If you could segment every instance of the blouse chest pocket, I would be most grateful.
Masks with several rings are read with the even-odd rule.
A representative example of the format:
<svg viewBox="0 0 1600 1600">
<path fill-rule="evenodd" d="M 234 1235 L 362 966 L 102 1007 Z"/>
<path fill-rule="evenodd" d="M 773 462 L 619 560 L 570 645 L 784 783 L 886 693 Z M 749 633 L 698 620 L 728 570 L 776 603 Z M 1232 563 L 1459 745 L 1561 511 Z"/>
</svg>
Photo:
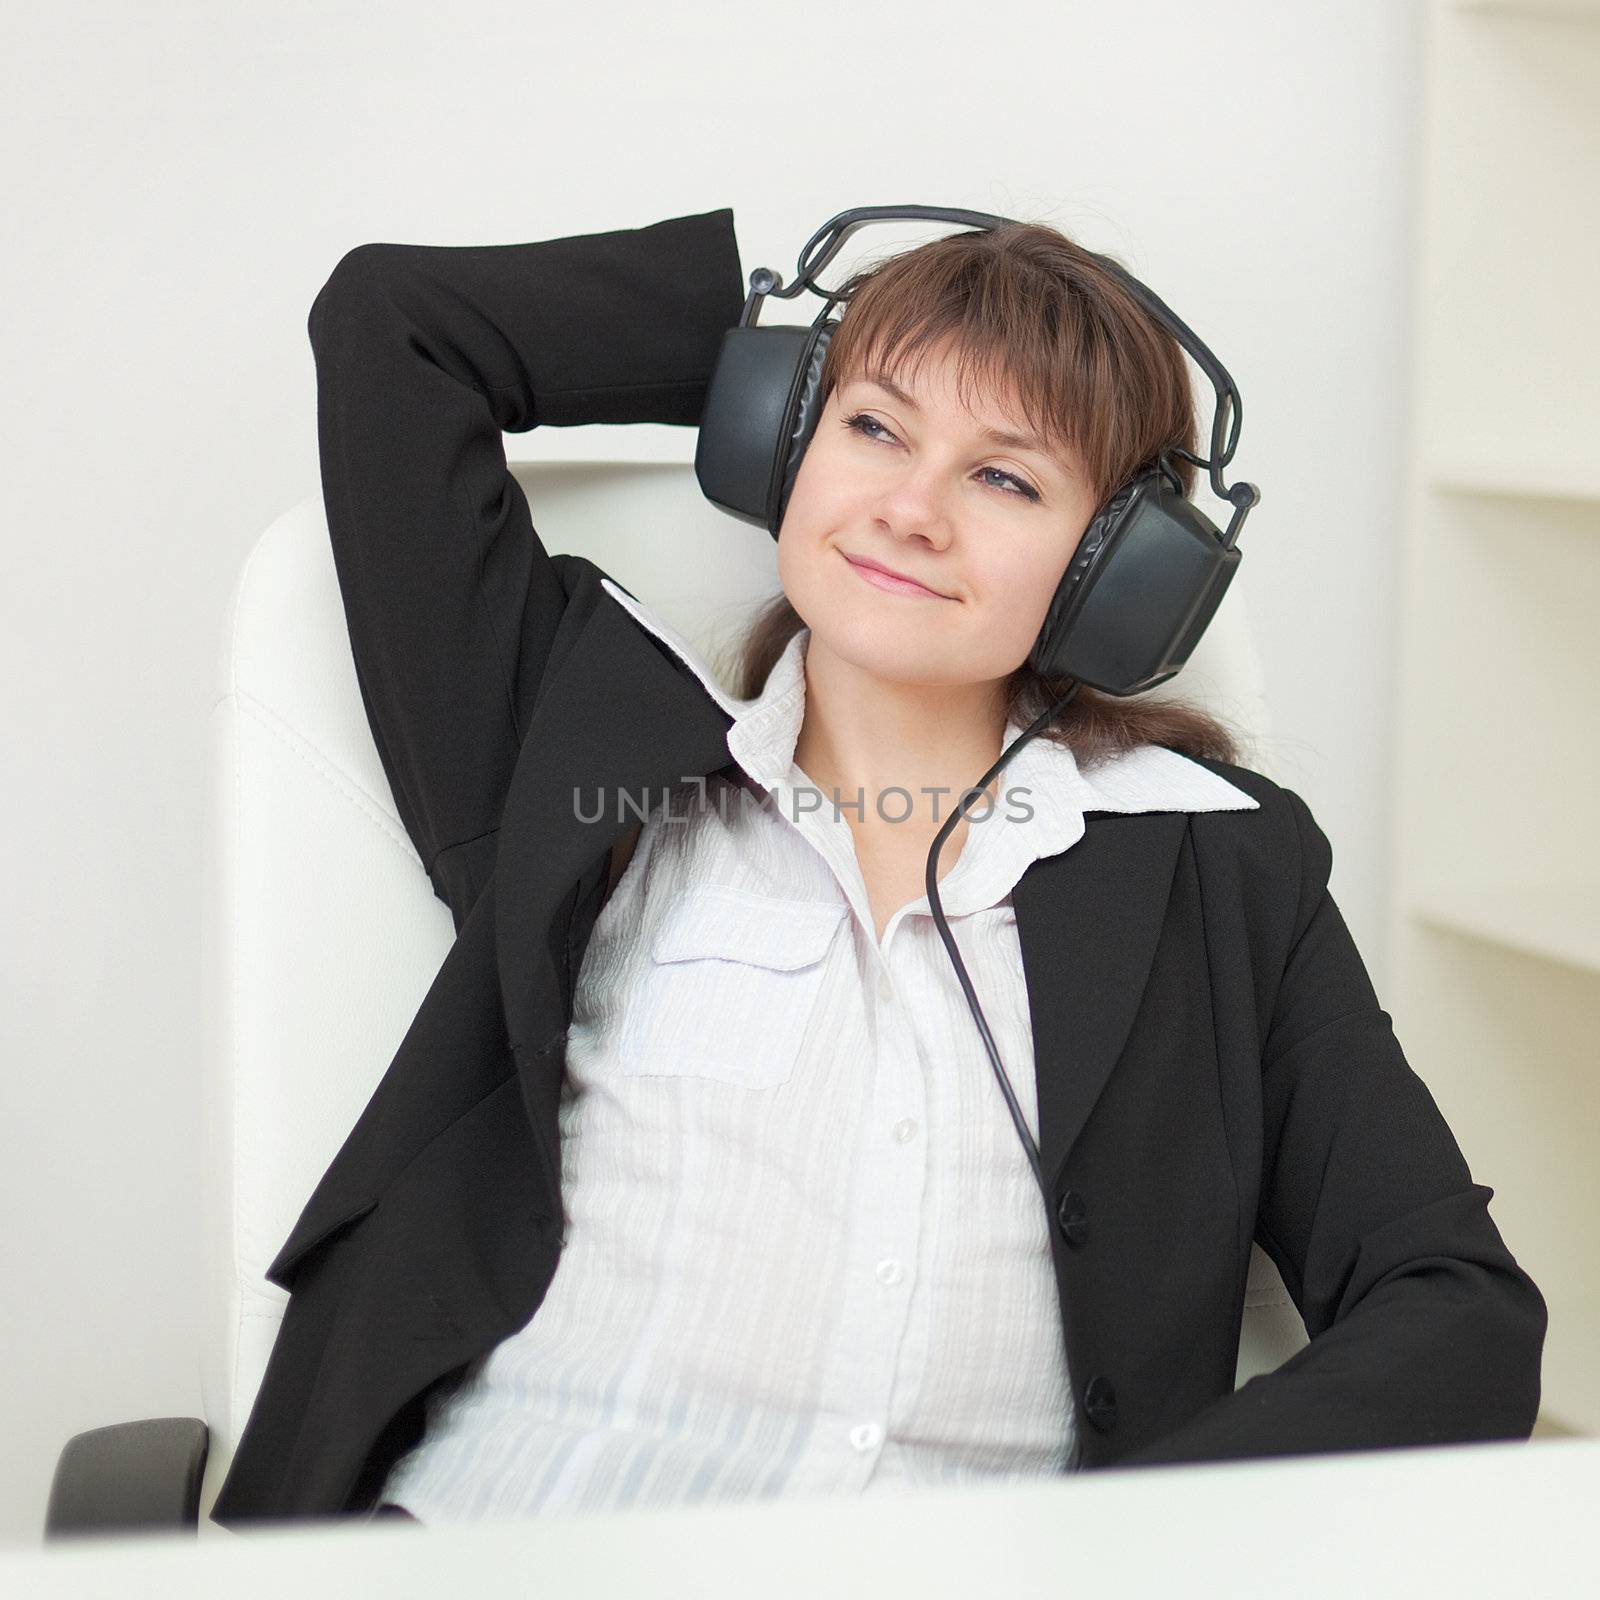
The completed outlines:
<svg viewBox="0 0 1600 1600">
<path fill-rule="evenodd" d="M 651 939 L 647 963 L 621 1023 L 618 1047 L 619 1068 L 624 1076 L 705 1078 L 748 1089 L 774 1088 L 791 1077 L 826 978 L 826 955 L 848 909 L 843 905 L 788 900 L 713 886 L 702 886 L 686 893 L 662 920 Z"/>
</svg>

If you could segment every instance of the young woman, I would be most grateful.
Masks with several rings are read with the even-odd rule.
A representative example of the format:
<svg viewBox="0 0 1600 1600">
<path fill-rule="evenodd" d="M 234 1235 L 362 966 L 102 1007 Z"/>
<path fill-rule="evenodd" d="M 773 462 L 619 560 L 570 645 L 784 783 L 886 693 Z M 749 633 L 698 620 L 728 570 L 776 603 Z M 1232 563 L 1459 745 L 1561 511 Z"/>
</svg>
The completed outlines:
<svg viewBox="0 0 1600 1600">
<path fill-rule="evenodd" d="M 1401 1053 L 1326 887 L 1331 851 L 1299 797 L 1240 765 L 1230 732 L 1193 707 L 1081 692 L 1006 764 L 940 853 L 939 896 L 1052 1185 L 1046 1208 L 932 919 L 923 881 L 929 846 L 959 796 L 1062 691 L 1025 665 L 1054 589 L 1096 508 L 1165 449 L 1196 444 L 1182 352 L 1091 254 L 1031 223 L 937 240 L 860 275 L 823 369 L 824 405 L 777 542 L 781 594 L 755 619 L 729 689 L 677 632 L 589 561 L 546 553 L 505 464 L 499 431 L 596 421 L 693 423 L 743 288 L 729 210 L 608 234 L 494 247 L 367 246 L 345 258 L 312 310 L 325 502 L 363 695 L 399 810 L 459 938 L 381 1087 L 269 1272 L 293 1298 L 215 1518 L 393 1509 L 427 1522 L 838 1491 L 872 1493 L 1093 1467 L 1527 1434 L 1536 1413 L 1545 1303 L 1503 1244 L 1447 1126 Z M 1251 1241 L 1272 1253 L 1314 1337 L 1286 1366 L 1231 1393 Z M 631 826 L 615 792 L 672 777 Z"/>
</svg>

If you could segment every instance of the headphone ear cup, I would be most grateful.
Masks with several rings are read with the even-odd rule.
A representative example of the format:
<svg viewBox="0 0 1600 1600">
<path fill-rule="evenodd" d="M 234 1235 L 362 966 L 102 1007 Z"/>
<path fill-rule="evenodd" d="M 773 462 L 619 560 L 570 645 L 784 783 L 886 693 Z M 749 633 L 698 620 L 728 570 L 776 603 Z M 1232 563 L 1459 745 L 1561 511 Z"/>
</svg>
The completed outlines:
<svg viewBox="0 0 1600 1600">
<path fill-rule="evenodd" d="M 735 327 L 726 330 L 701 411 L 694 463 L 699 486 L 708 499 L 733 516 L 763 528 L 776 538 L 787 496 L 820 410 L 816 402 L 822 357 L 836 321 L 814 326 Z"/>
<path fill-rule="evenodd" d="M 805 453 L 814 434 L 825 403 L 821 393 L 821 380 L 826 352 L 839 320 L 826 319 L 814 327 L 811 340 L 796 370 L 796 381 L 785 418 L 778 478 L 768 530 L 775 541 Z"/>
<path fill-rule="evenodd" d="M 1115 530 L 1136 492 L 1138 479 L 1125 484 L 1095 513 L 1076 546 L 1051 600 L 1027 664 L 1042 675 L 1053 678 L 1068 676 L 1066 646 L 1086 592 L 1085 582 L 1112 542 Z"/>
<path fill-rule="evenodd" d="M 1189 658 L 1232 580 L 1242 553 L 1225 544 L 1219 529 L 1155 468 L 1141 474 L 1120 488 L 1091 521 L 1059 583 L 1028 663 L 1048 678 L 1068 677 L 1120 698 L 1140 693 L 1175 676 Z"/>
</svg>

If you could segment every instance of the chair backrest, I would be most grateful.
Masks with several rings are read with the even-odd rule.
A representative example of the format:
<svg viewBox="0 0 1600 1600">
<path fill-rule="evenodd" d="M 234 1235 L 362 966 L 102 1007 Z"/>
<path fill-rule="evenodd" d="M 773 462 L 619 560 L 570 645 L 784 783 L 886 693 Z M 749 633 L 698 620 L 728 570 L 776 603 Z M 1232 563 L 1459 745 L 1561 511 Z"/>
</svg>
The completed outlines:
<svg viewBox="0 0 1600 1600">
<path fill-rule="evenodd" d="M 320 495 L 282 515 L 262 536 L 243 567 L 221 643 L 213 718 L 214 758 L 203 984 L 211 1057 L 206 1080 L 209 1161 L 202 1387 L 212 1446 L 201 1510 L 209 1510 L 262 1377 L 288 1297 L 262 1275 L 386 1069 L 455 938 L 451 915 L 434 894 L 395 808 L 360 699 Z M 588 555 L 716 662 L 754 602 L 777 591 L 776 548 L 769 536 L 711 507 L 685 464 L 587 461 L 517 465 L 547 548 Z M 1154 693 L 1197 700 L 1247 736 L 1246 764 L 1268 771 L 1267 717 L 1247 622 L 1242 572 L 1183 674 Z M 1269 1257 L 1253 1249 L 1238 1381 L 1273 1368 L 1307 1341 L 1302 1323 Z"/>
</svg>

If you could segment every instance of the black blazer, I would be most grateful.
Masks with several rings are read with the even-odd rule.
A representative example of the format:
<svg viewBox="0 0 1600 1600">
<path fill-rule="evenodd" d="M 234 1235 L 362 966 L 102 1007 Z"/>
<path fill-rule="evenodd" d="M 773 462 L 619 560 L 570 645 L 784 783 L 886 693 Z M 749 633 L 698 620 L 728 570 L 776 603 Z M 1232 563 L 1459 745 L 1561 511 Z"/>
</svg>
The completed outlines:
<svg viewBox="0 0 1600 1600">
<path fill-rule="evenodd" d="M 682 662 L 603 590 L 593 562 L 544 550 L 505 458 L 501 431 L 596 422 L 697 423 L 723 331 L 737 322 L 745 288 L 730 208 L 612 232 L 482 248 L 367 243 L 340 260 L 310 310 L 326 514 L 364 703 L 399 813 L 458 934 L 393 1061 L 266 1275 L 292 1294 L 263 1382 L 211 1516 L 221 1524 L 367 1511 L 397 1456 L 421 1436 L 424 1401 L 534 1316 L 559 1265 L 563 1226 L 557 1110 L 573 993 L 621 827 L 613 814 L 585 825 L 570 802 L 574 784 L 652 790 L 730 765 L 727 715 Z M 1529 1436 L 1538 1408 L 1547 1304 L 1507 1248 L 1429 1091 L 1409 1067 L 1329 888 L 1331 846 L 1299 795 L 1242 766 L 1204 763 L 1261 802 L 1253 812 L 1092 814 L 1076 846 L 1031 864 L 1013 891 L 1035 1045 L 1041 1150 L 1082 1469 Z M 1251 1241 L 1275 1260 L 1312 1340 L 1278 1369 L 1233 1389 Z"/>
</svg>

